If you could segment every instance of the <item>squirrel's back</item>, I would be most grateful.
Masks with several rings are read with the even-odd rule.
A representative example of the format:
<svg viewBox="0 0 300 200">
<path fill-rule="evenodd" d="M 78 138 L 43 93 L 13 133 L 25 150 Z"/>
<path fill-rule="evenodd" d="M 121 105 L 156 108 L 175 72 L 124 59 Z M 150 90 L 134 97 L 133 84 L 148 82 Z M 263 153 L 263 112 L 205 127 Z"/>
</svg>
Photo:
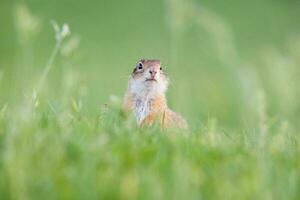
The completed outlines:
<svg viewBox="0 0 300 200">
<path fill-rule="evenodd" d="M 188 127 L 187 124 L 186 120 L 179 114 L 169 109 L 166 109 L 163 115 L 163 117 L 162 121 L 163 127 L 177 127 L 186 129 Z"/>
</svg>

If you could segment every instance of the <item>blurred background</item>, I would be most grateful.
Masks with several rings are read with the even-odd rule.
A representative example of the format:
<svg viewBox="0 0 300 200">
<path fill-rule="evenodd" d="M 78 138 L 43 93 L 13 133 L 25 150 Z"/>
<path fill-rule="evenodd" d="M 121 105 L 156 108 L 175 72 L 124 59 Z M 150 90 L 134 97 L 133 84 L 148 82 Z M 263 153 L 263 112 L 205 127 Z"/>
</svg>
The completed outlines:
<svg viewBox="0 0 300 200">
<path fill-rule="evenodd" d="M 300 79 L 300 23 L 300 1 L 294 0 L 213 1 L 203 0 L 153 0 L 149 1 L 133 0 L 122 1 L 102 0 L 85 1 L 81 0 L 0 0 L 0 106 L 7 104 L 12 106 L 23 100 L 35 87 L 43 72 L 56 43 L 54 31 L 50 21 L 54 20 L 59 24 L 68 23 L 72 34 L 64 40 L 48 75 L 42 93 L 48 103 L 59 109 L 60 102 L 72 99 L 81 100 L 84 113 L 92 115 L 97 114 L 100 106 L 113 100 L 121 101 L 126 88 L 128 77 L 139 58 L 153 58 L 160 59 L 170 78 L 171 83 L 168 92 L 169 106 L 184 115 L 192 127 L 197 127 L 209 118 L 213 118 L 225 127 L 232 129 L 238 127 L 252 127 L 263 114 L 259 111 L 264 110 L 271 124 L 280 121 L 287 121 L 297 127 L 300 121 Z"/>
</svg>

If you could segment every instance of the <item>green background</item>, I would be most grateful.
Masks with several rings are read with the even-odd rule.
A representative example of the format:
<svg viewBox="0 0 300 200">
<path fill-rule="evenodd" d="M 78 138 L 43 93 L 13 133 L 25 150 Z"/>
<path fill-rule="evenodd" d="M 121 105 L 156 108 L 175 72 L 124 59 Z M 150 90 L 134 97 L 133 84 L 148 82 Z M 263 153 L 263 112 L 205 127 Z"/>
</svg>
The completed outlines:
<svg viewBox="0 0 300 200">
<path fill-rule="evenodd" d="M 1 1 L 1 55 L 0 60 L 2 75 L 5 80 L 1 81 L 1 99 L 2 103 L 20 98 L 25 89 L 34 85 L 34 81 L 42 71 L 55 43 L 54 33 L 50 24 L 50 20 L 69 24 L 73 36 L 80 38 L 80 44 L 71 58 L 58 57 L 53 68 L 49 74 L 48 89 L 54 93 L 48 98 L 55 98 L 59 93 L 65 74 L 70 70 L 77 70 L 87 89 L 87 93 L 84 97 L 86 109 L 93 112 L 97 106 L 107 103 L 109 95 L 116 95 L 122 99 L 128 77 L 136 61 L 141 58 L 156 58 L 161 60 L 169 75 L 171 82 L 168 94 L 170 106 L 184 114 L 192 124 L 206 119 L 210 116 L 219 119 L 222 123 L 235 126 L 255 118 L 248 109 L 259 88 L 267 93 L 271 111 L 281 114 L 281 94 L 273 90 L 285 90 L 272 85 L 276 75 L 269 71 L 279 70 L 272 66 L 265 66 L 266 60 L 273 60 L 272 56 L 289 54 L 289 48 L 300 48 L 294 43 L 299 42 L 299 1 L 290 1 L 269 0 L 261 1 L 228 1 L 224 2 L 210 1 L 74 1 Z M 25 43 L 21 41 L 16 22 L 18 5 L 26 7 L 33 16 L 39 19 L 38 31 Z M 299 111 L 299 105 L 296 101 L 287 115 L 293 115 Z M 283 65 L 278 67 L 283 71 L 291 69 Z M 278 87 L 290 87 L 287 83 Z M 300 93 L 296 94 L 291 98 L 298 98 Z M 290 85 L 298 88 L 298 80 L 295 85 Z M 297 47 L 287 47 L 293 44 Z M 299 70 L 295 69 L 298 74 Z"/>
</svg>

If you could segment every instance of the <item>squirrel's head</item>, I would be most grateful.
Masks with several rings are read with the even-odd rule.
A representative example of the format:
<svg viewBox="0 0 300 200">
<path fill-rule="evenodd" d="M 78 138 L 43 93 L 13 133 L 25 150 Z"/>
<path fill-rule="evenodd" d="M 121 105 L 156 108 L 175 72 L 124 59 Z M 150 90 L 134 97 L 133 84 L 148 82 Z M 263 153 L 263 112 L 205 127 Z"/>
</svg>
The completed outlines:
<svg viewBox="0 0 300 200">
<path fill-rule="evenodd" d="M 159 60 L 153 60 L 141 59 L 136 65 L 131 75 L 130 83 L 131 91 L 138 94 L 141 93 L 147 92 L 151 92 L 154 94 L 164 94 L 167 88 L 168 84 L 168 79 L 162 68 L 161 63 Z"/>
</svg>

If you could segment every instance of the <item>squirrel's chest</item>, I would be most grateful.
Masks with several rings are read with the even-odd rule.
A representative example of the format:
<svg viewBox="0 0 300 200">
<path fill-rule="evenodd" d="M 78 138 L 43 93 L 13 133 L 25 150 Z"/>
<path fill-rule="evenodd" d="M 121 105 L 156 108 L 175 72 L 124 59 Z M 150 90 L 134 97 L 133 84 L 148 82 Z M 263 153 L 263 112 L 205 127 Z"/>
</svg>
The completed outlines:
<svg viewBox="0 0 300 200">
<path fill-rule="evenodd" d="M 139 123 L 137 124 L 141 124 L 144 119 L 150 114 L 152 105 L 152 100 L 146 99 L 136 99 L 134 108 L 135 108 L 134 110 L 137 122 Z"/>
</svg>

